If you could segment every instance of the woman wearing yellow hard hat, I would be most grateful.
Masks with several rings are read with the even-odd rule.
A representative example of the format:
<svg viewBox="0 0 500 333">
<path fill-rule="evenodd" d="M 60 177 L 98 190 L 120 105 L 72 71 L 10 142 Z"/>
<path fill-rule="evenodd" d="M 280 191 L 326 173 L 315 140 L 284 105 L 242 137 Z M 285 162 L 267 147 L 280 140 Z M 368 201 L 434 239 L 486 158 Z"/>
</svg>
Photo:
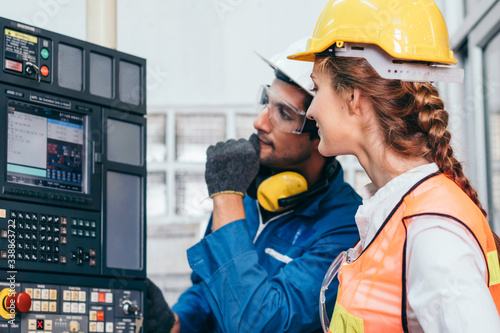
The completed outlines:
<svg viewBox="0 0 500 333">
<path fill-rule="evenodd" d="M 450 143 L 451 135 L 447 129 L 448 114 L 433 82 L 462 82 L 463 71 L 453 66 L 456 62 L 450 49 L 446 24 L 433 0 L 330 0 L 324 9 L 304 52 L 288 56 L 291 60 L 314 61 L 313 77 L 315 97 L 307 113 L 309 118 L 316 120 L 320 137 L 319 151 L 326 156 L 352 154 L 356 156 L 372 181 L 364 190 L 364 200 L 356 215 L 361 240 L 357 245 L 335 260 L 325 278 L 320 297 L 320 312 L 326 332 L 500 332 L 500 270 L 497 248 L 498 237 L 491 231 L 476 193 L 465 176 L 460 163 L 454 156 Z M 338 275 L 340 284 L 332 321 L 321 307 L 328 284 Z"/>
</svg>

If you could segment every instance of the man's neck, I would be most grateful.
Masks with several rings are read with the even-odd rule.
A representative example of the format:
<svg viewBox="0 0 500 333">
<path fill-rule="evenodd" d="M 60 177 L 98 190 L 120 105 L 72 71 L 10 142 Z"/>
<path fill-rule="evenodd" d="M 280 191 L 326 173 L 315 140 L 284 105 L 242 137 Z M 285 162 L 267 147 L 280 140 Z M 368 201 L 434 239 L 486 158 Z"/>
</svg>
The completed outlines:
<svg viewBox="0 0 500 333">
<path fill-rule="evenodd" d="M 312 155 L 308 160 L 297 166 L 293 168 L 285 169 L 272 169 L 272 174 L 277 174 L 281 172 L 288 171 L 293 171 L 298 173 L 302 175 L 306 180 L 309 188 L 313 187 L 319 181 L 324 177 L 324 170 L 326 163 L 327 159 L 318 153 Z"/>
</svg>

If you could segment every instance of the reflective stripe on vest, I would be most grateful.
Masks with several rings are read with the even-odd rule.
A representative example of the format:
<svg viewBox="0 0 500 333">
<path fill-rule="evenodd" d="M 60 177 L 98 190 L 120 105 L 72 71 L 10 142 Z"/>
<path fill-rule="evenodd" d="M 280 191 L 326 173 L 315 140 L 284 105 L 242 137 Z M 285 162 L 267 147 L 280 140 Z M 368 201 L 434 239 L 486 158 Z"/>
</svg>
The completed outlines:
<svg viewBox="0 0 500 333">
<path fill-rule="evenodd" d="M 406 244 L 407 228 L 413 217 L 429 215 L 446 217 L 460 223 L 473 235 L 483 252 L 488 270 L 486 282 L 500 314 L 500 269 L 495 242 L 488 223 L 479 209 L 455 183 L 442 174 L 438 173 L 424 178 L 409 190 L 387 218 L 369 245 L 364 249 L 359 258 L 350 264 L 343 263 L 339 276 L 339 290 L 330 328 L 331 333 L 360 332 L 372 333 L 379 332 L 408 332 L 406 314 Z"/>
</svg>

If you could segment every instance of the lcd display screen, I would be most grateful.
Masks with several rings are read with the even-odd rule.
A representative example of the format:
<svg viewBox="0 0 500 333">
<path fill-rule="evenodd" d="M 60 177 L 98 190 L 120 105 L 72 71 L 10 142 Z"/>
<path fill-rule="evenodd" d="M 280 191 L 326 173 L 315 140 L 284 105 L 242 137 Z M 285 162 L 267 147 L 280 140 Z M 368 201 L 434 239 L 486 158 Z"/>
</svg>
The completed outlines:
<svg viewBox="0 0 500 333">
<path fill-rule="evenodd" d="M 13 183 L 87 194 L 87 147 L 86 142 L 87 116 L 68 113 L 37 105 L 9 99 L 7 103 L 8 115 L 7 169 L 7 181 Z"/>
</svg>

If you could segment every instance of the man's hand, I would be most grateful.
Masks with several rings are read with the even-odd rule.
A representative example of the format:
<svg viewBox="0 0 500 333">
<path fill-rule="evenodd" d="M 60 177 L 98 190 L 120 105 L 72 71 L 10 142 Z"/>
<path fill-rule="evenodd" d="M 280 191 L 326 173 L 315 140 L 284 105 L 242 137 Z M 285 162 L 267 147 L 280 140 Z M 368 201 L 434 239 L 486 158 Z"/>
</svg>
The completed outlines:
<svg viewBox="0 0 500 333">
<path fill-rule="evenodd" d="M 164 298 L 161 290 L 148 278 L 146 281 L 147 285 L 147 302 L 146 306 L 147 324 L 147 329 L 146 333 L 156 333 L 163 332 L 167 333 L 170 332 L 176 320 L 173 313 Z"/>
<path fill-rule="evenodd" d="M 207 159 L 205 173 L 205 178 L 209 194 L 211 198 L 219 194 L 237 194 L 244 196 L 247 189 L 257 174 L 259 169 L 259 159 L 260 148 L 257 137 L 254 133 L 249 140 L 241 139 L 236 141 L 232 139 L 225 142 L 219 142 L 214 146 L 210 146 L 207 150 Z"/>
</svg>

